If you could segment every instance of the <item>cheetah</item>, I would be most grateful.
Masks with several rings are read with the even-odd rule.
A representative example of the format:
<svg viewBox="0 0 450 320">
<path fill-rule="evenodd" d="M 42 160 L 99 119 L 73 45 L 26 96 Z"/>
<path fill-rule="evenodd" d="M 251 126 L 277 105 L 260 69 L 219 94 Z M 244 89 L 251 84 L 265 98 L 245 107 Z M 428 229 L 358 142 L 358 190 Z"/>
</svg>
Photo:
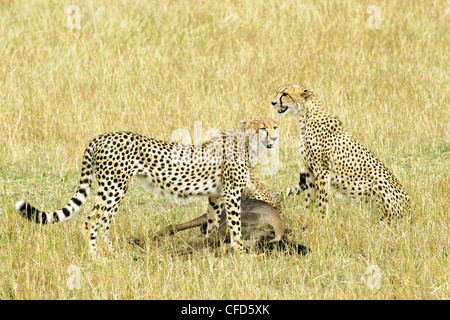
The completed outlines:
<svg viewBox="0 0 450 320">
<path fill-rule="evenodd" d="M 280 216 L 282 212 L 280 198 L 262 182 L 261 182 L 252 169 L 250 169 L 250 176 L 249 181 L 242 194 L 242 199 L 251 199 L 263 201 L 275 208 Z M 241 121 L 242 128 L 251 132 L 254 132 L 259 135 L 259 140 L 262 141 L 260 145 L 263 151 L 267 148 L 272 149 L 278 141 L 278 124 L 271 119 L 257 119 L 259 120 Z M 274 131 L 270 134 L 273 145 L 268 147 L 265 145 L 268 127 Z M 257 153 L 261 155 L 261 152 Z"/>
<path fill-rule="evenodd" d="M 374 199 L 382 209 L 381 219 L 386 218 L 390 220 L 396 217 L 402 217 L 405 212 L 409 210 L 409 196 L 402 187 L 399 181 L 379 159 L 370 151 L 356 140 L 344 127 L 341 121 L 326 109 L 312 91 L 298 85 L 289 85 L 278 88 L 275 99 L 271 102 L 280 116 L 289 113 L 297 120 L 300 133 L 299 148 L 301 160 L 306 170 L 306 207 L 311 208 L 316 201 L 316 194 L 318 211 L 323 215 L 328 211 L 328 194 L 332 188 L 354 200 L 360 201 L 365 198 Z"/>
<path fill-rule="evenodd" d="M 155 191 L 161 194 L 181 198 L 187 198 L 193 196 L 208 196 L 207 219 L 207 238 L 217 229 L 222 205 L 227 213 L 227 222 L 230 233 L 230 246 L 240 251 L 244 251 L 241 235 L 240 216 L 240 206 L 242 191 L 247 185 L 256 189 L 257 184 L 249 183 L 250 169 L 258 155 L 258 150 L 272 150 L 278 142 L 277 125 L 272 119 L 255 120 L 243 123 L 240 129 L 229 130 L 200 145 L 189 145 L 158 140 L 130 132 L 115 132 L 99 135 L 90 142 L 83 155 L 80 181 L 74 195 L 62 209 L 52 212 L 40 211 L 24 201 L 17 201 L 16 208 L 23 216 L 36 223 L 47 224 L 62 222 L 76 213 L 85 202 L 90 192 L 94 176 L 97 180 L 97 193 L 94 200 L 94 205 L 84 224 L 84 230 L 89 239 L 89 251 L 95 255 L 98 251 L 97 237 L 107 238 L 111 222 L 114 218 L 120 203 L 125 195 L 131 178 L 136 177 L 147 190 Z M 266 193 L 263 192 L 257 195 L 262 201 Z M 258 125 L 258 131 L 251 129 Z M 108 249 L 113 249 L 110 241 Z"/>
</svg>

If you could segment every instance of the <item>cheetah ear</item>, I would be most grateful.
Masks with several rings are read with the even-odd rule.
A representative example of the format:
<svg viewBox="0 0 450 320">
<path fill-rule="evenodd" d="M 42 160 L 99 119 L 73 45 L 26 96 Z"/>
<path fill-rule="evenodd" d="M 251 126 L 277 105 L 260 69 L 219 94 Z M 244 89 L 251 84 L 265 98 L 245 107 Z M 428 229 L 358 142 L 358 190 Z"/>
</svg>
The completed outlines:
<svg viewBox="0 0 450 320">
<path fill-rule="evenodd" d="M 306 89 L 302 92 L 301 96 L 306 99 L 310 97 L 313 93 L 313 91 L 308 89 Z"/>
<path fill-rule="evenodd" d="M 240 122 L 242 126 L 245 126 L 247 123 L 247 121 L 243 120 L 240 121 Z"/>
</svg>

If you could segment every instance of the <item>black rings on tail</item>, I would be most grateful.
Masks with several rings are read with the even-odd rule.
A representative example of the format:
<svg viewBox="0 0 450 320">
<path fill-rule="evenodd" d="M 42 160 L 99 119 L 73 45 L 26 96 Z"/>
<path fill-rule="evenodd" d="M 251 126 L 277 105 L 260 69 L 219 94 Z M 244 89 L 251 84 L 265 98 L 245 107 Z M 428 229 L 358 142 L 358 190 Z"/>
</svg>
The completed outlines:
<svg viewBox="0 0 450 320">
<path fill-rule="evenodd" d="M 85 203 L 90 191 L 93 179 L 95 165 L 94 156 L 95 144 L 96 140 L 94 139 L 85 150 L 82 162 L 81 177 L 78 188 L 74 195 L 62 209 L 52 212 L 45 212 L 35 208 L 24 201 L 18 201 L 15 205 L 17 211 L 26 218 L 31 221 L 42 224 L 47 224 L 61 222 L 65 220 L 75 213 L 79 211 L 80 207 Z"/>
</svg>

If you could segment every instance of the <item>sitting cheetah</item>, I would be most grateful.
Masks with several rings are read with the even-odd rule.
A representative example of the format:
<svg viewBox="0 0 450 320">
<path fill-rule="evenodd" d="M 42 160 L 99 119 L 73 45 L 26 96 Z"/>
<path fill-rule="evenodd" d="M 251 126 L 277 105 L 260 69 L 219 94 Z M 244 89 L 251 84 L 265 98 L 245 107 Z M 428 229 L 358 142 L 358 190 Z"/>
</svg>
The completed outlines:
<svg viewBox="0 0 450 320">
<path fill-rule="evenodd" d="M 281 213 L 281 203 L 279 197 L 262 182 L 261 182 L 251 168 L 250 171 L 250 176 L 248 184 L 243 190 L 242 199 L 251 199 L 263 201 L 275 208 L 280 215 Z M 259 135 L 261 142 L 266 140 L 267 131 L 267 127 L 272 128 L 271 137 L 273 144 L 274 145 L 267 148 L 272 149 L 278 141 L 278 125 L 271 119 L 260 119 L 262 120 L 241 121 L 242 128 L 251 132 L 254 132 Z M 263 142 L 260 144 L 264 150 L 267 146 Z"/>
<path fill-rule="evenodd" d="M 278 111 L 279 116 L 289 112 L 297 120 L 300 131 L 299 151 L 302 162 L 306 169 L 306 205 L 308 209 L 315 201 L 318 190 L 318 199 L 317 203 L 319 211 L 324 215 L 326 206 L 328 211 L 328 192 L 333 188 L 353 199 L 372 198 L 376 199 L 383 211 L 382 218 L 386 217 L 390 219 L 397 216 L 401 217 L 404 212 L 409 209 L 409 198 L 398 180 L 376 156 L 356 140 L 343 126 L 340 120 L 327 111 L 311 91 L 298 85 L 281 86 L 277 91 L 276 97 L 272 104 Z"/>
<path fill-rule="evenodd" d="M 134 176 L 139 179 L 145 188 L 178 197 L 186 198 L 192 196 L 208 196 L 207 223 L 207 236 L 212 234 L 218 227 L 222 204 L 226 209 L 228 227 L 230 231 L 231 246 L 243 251 L 240 224 L 240 206 L 242 190 L 248 185 L 251 165 L 255 162 L 258 150 L 273 149 L 277 141 L 277 124 L 269 119 L 242 122 L 242 129 L 230 130 L 200 145 L 187 145 L 179 143 L 161 141 L 130 132 L 116 132 L 103 134 L 93 139 L 85 150 L 82 162 L 81 177 L 77 190 L 66 206 L 54 212 L 43 212 L 22 201 L 16 202 L 16 209 L 28 219 L 42 224 L 56 223 L 65 220 L 78 211 L 87 199 L 95 175 L 98 181 L 97 192 L 94 202 L 94 207 L 85 223 L 85 229 L 90 241 L 90 252 L 97 252 L 97 237 L 100 228 L 103 232 L 101 236 L 106 236 L 119 205 L 127 190 L 130 179 Z M 259 131 L 252 130 L 257 124 Z M 258 196 L 264 199 L 264 193 Z"/>
</svg>

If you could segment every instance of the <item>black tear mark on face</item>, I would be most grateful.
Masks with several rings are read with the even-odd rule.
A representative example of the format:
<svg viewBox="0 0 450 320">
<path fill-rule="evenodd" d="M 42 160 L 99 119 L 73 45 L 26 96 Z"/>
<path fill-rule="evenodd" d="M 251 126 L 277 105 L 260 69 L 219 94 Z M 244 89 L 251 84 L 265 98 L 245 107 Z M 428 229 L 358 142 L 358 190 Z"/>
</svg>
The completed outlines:
<svg viewBox="0 0 450 320">
<path fill-rule="evenodd" d="M 286 92 L 283 92 L 280 97 L 280 106 L 282 106 L 282 98 L 288 95 Z"/>
</svg>

